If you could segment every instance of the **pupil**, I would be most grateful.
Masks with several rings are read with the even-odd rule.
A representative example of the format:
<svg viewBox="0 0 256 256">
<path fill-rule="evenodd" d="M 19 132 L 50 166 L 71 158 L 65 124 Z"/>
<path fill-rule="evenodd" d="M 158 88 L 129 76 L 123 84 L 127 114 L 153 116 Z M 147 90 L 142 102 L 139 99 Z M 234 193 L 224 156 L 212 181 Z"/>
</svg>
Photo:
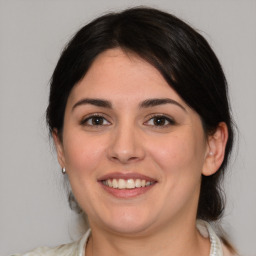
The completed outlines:
<svg viewBox="0 0 256 256">
<path fill-rule="evenodd" d="M 154 124 L 157 125 L 164 125 L 165 123 L 165 119 L 160 117 L 161 118 L 157 118 L 154 120 Z"/>
<path fill-rule="evenodd" d="M 95 125 L 101 125 L 103 121 L 101 117 L 95 117 L 92 119 L 92 123 Z"/>
</svg>

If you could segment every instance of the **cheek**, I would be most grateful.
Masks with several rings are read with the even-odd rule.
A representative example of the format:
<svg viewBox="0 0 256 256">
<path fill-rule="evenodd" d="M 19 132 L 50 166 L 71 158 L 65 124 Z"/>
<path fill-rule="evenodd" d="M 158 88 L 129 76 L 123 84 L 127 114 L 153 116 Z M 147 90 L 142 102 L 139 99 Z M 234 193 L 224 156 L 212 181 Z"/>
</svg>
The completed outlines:
<svg viewBox="0 0 256 256">
<path fill-rule="evenodd" d="M 72 132 L 65 135 L 64 146 L 64 150 L 66 165 L 67 172 L 72 189 L 72 191 L 76 199 L 83 211 L 87 213 L 91 211 L 90 206 L 98 203 L 98 191 L 94 191 L 97 171 L 102 164 L 103 155 L 105 151 L 104 147 L 104 143 L 102 142 L 102 138 L 93 138 L 89 136 L 85 136 L 84 132 Z"/>
<path fill-rule="evenodd" d="M 162 170 L 168 173 L 180 175 L 184 172 L 189 172 L 200 171 L 203 161 L 203 155 L 204 150 L 201 139 L 192 134 L 186 133 L 184 134 L 180 134 L 166 138 L 162 138 L 154 141 L 154 147 L 152 146 L 149 147 L 150 153 L 152 158 Z"/>
<path fill-rule="evenodd" d="M 78 174 L 82 175 L 87 174 L 93 171 L 97 166 L 101 158 L 104 151 L 103 145 L 104 145 L 100 139 L 94 138 L 93 140 L 83 134 L 84 133 L 75 132 L 71 135 L 67 134 L 64 142 L 64 146 L 65 152 L 64 150 L 66 164 L 68 169 L 68 166 L 72 172 Z"/>
</svg>

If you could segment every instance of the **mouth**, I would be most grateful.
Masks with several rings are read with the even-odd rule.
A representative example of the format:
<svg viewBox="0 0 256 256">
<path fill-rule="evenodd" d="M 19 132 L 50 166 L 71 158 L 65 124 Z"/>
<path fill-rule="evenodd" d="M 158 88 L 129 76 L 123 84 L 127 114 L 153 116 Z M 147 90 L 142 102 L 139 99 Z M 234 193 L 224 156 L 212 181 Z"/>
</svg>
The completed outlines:
<svg viewBox="0 0 256 256">
<path fill-rule="evenodd" d="M 131 189 L 147 187 L 152 185 L 155 184 L 155 181 L 148 181 L 144 179 L 133 179 L 129 178 L 131 179 L 111 179 L 103 180 L 101 181 L 103 185 L 104 185 L 111 188 L 123 190 L 124 189 Z"/>
<path fill-rule="evenodd" d="M 105 191 L 118 198 L 129 198 L 138 196 L 145 193 L 153 188 L 157 181 L 147 176 L 135 173 L 113 173 L 103 176 L 97 181 L 101 184 Z"/>
</svg>

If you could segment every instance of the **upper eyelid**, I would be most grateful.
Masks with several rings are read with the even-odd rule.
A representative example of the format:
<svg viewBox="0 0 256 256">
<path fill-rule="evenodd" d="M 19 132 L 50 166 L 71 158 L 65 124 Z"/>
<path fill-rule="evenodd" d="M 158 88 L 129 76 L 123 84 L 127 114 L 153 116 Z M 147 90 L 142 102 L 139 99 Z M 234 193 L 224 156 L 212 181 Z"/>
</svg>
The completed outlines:
<svg viewBox="0 0 256 256">
<path fill-rule="evenodd" d="M 88 114 L 82 117 L 80 123 L 82 124 L 84 123 L 91 118 L 96 117 L 101 117 L 110 123 L 112 122 L 109 120 L 111 118 L 109 117 L 105 114 L 101 113 L 91 113 L 89 114 Z"/>
<path fill-rule="evenodd" d="M 168 125 L 172 125 L 178 124 L 177 123 L 174 118 L 171 117 L 167 115 L 163 114 L 152 114 L 154 115 L 150 115 L 143 124 L 147 125 L 145 124 L 147 123 L 154 118 L 161 117 L 161 118 L 165 118 L 169 123 Z M 166 127 L 167 125 L 161 126 L 159 124 L 159 127 L 157 126 L 155 127 L 160 128 L 161 127 L 163 128 L 164 126 Z"/>
<path fill-rule="evenodd" d="M 85 121 L 91 119 L 89 118 L 97 117 L 101 117 L 103 118 L 110 123 L 114 123 L 113 122 L 112 118 L 108 115 L 104 113 L 100 112 L 94 112 L 96 113 L 91 113 L 87 114 L 81 118 L 81 119 L 80 123 L 84 123 Z M 153 113 L 151 114 L 150 114 L 145 117 L 145 122 L 144 120 L 143 124 L 147 122 L 153 118 L 160 117 L 165 118 L 170 121 L 170 123 L 176 124 L 176 120 L 171 116 L 167 114 L 161 113 Z"/>
<path fill-rule="evenodd" d="M 160 117 L 165 118 L 174 122 L 175 122 L 175 119 L 172 117 L 166 114 L 165 114 L 153 113 L 155 114 L 151 114 L 146 117 L 147 120 L 149 120 L 156 117 Z"/>
<path fill-rule="evenodd" d="M 98 117 L 102 117 L 107 119 L 111 117 L 110 116 L 104 113 L 100 112 L 92 112 L 94 113 L 89 113 L 83 116 L 82 119 L 98 116 Z"/>
</svg>

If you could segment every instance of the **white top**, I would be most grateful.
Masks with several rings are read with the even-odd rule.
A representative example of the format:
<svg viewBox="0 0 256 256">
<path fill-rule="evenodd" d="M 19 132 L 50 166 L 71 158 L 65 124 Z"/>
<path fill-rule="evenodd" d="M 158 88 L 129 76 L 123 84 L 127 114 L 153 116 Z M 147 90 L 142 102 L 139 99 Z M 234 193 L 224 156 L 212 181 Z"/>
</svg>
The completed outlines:
<svg viewBox="0 0 256 256">
<path fill-rule="evenodd" d="M 52 248 L 44 247 L 40 247 L 30 252 L 23 254 L 14 254 L 10 256 L 57 256 L 55 255 L 62 256 L 86 256 L 85 253 L 85 247 L 90 234 L 90 228 L 83 236 L 81 239 L 75 242 L 67 244 Z M 211 245 L 210 251 L 210 255 L 208 256 L 232 256 L 225 246 L 222 244 L 219 238 L 214 231 L 210 225 L 210 224 L 204 221 L 197 221 L 197 227 L 202 236 L 211 238 L 210 239 Z"/>
</svg>

